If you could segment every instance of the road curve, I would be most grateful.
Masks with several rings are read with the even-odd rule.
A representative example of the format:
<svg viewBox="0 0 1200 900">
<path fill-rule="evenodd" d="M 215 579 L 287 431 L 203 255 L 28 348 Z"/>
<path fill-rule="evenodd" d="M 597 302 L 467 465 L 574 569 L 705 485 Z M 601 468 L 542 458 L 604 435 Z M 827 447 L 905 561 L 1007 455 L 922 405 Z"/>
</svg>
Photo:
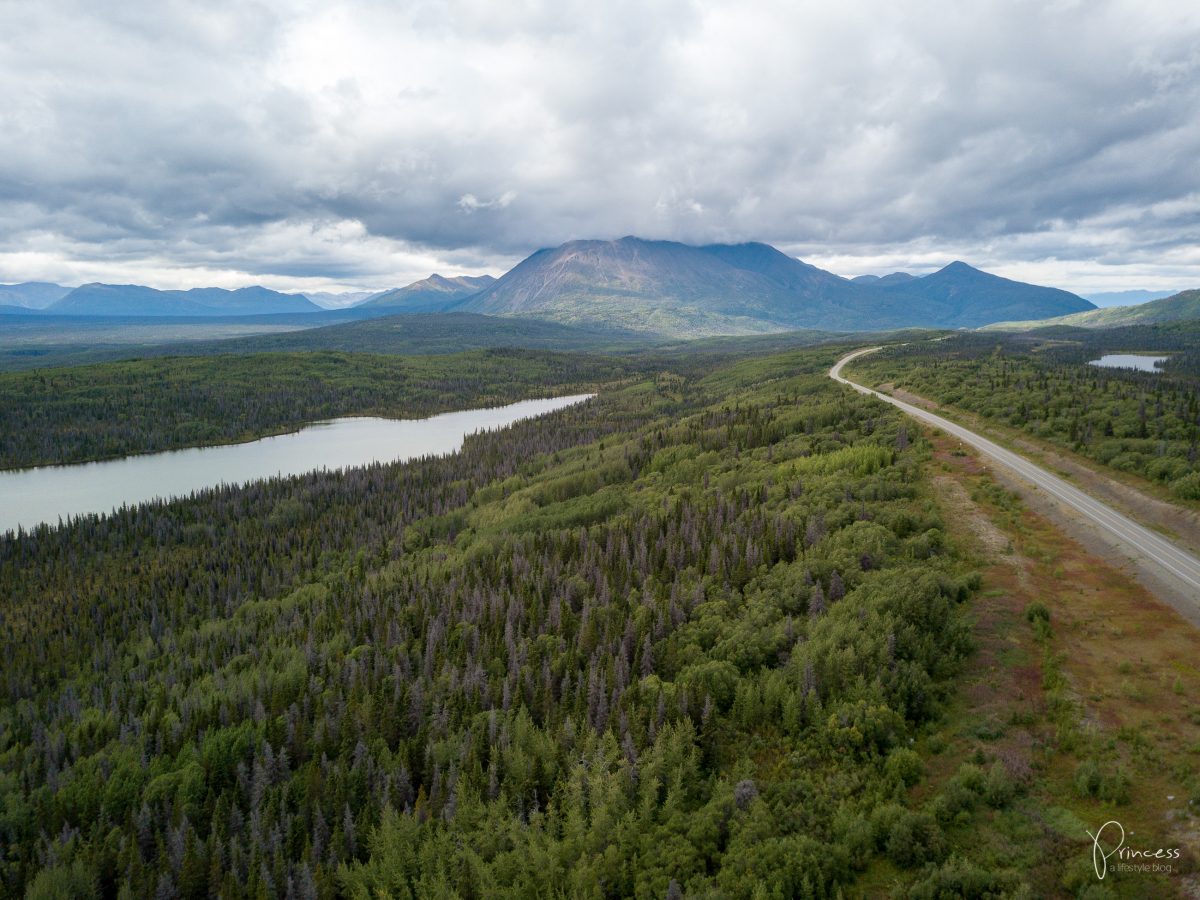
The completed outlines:
<svg viewBox="0 0 1200 900">
<path fill-rule="evenodd" d="M 842 376 L 842 368 L 854 359 L 878 351 L 882 347 L 872 347 L 855 351 L 839 359 L 829 372 L 831 378 L 861 393 L 871 395 L 895 406 L 916 419 L 942 429 L 1045 492 L 1064 506 L 1076 512 L 1116 540 L 1133 555 L 1151 563 L 1165 580 L 1182 588 L 1194 612 L 1200 609 L 1200 559 L 1158 534 L 1150 530 L 1023 457 L 962 426 L 919 407 L 855 383 Z"/>
</svg>

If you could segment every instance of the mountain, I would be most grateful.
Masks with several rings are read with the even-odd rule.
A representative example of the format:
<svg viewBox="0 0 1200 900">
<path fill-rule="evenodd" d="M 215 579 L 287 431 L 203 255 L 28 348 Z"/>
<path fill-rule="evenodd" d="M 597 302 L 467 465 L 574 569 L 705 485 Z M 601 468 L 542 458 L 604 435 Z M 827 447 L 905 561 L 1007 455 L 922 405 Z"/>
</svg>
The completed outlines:
<svg viewBox="0 0 1200 900">
<path fill-rule="evenodd" d="M 895 272 L 884 276 L 866 275 L 861 275 L 851 279 L 852 282 L 859 284 L 881 287 L 914 281 L 918 277 L 906 272 Z"/>
<path fill-rule="evenodd" d="M 937 323 L 945 327 L 978 327 L 1001 320 L 1016 319 L 1041 319 L 1095 309 L 1092 303 L 1067 291 L 1015 281 L 981 271 L 961 261 L 957 261 L 930 275 L 882 288 L 886 292 L 905 296 L 940 306 L 944 317 Z"/>
<path fill-rule="evenodd" d="M 1086 301 L 1065 292 L 1007 281 L 959 263 L 924 278 L 895 279 L 887 286 L 857 283 L 802 262 L 762 243 L 697 246 L 627 237 L 612 241 L 578 240 L 536 252 L 488 287 L 452 308 L 484 314 L 548 319 L 571 324 L 581 323 L 675 336 L 764 333 L 799 328 L 860 331 L 908 327 L 961 327 L 994 321 L 1008 309 L 1034 310 L 1034 314 L 1048 316 L 1092 307 Z"/>
<path fill-rule="evenodd" d="M 1105 328 L 1162 323 L 1200 320 L 1200 289 L 1192 289 L 1168 297 L 1136 305 L 1111 307 L 1035 321 L 1002 321 L 988 326 L 988 330 L 1007 331 L 1027 331 L 1036 328 L 1055 326 L 1070 326 L 1086 328 Z"/>
<path fill-rule="evenodd" d="M 198 288 L 185 291 L 163 291 L 139 285 L 112 285 L 93 283 L 76 288 L 48 307 L 45 312 L 57 315 L 84 316 L 142 316 L 197 317 L 258 315 L 282 313 L 317 312 L 321 309 L 303 296 L 283 294 L 257 286 L 231 290 L 216 288 Z"/>
<path fill-rule="evenodd" d="M 0 285 L 0 307 L 18 307 L 35 310 L 44 309 L 70 292 L 70 288 L 51 283 L 39 282 L 28 282 L 24 283 Z"/>
<path fill-rule="evenodd" d="M 442 312 L 495 283 L 496 279 L 490 275 L 445 277 L 434 273 L 429 277 L 406 286 L 377 294 L 359 304 L 356 308 L 394 312 Z"/>
<path fill-rule="evenodd" d="M 1082 296 L 1097 306 L 1102 308 L 1107 307 L 1135 305 L 1172 296 L 1174 291 L 1128 290 L 1111 292 L 1091 293 Z"/>
<path fill-rule="evenodd" d="M 534 253 L 488 287 L 456 308 L 484 314 L 544 318 L 571 324 L 593 324 L 680 337 L 761 333 L 804 327 L 846 329 L 868 306 L 887 306 L 891 299 L 786 255 L 765 244 L 691 246 L 678 243 L 626 237 L 616 241 L 575 241 Z"/>
</svg>

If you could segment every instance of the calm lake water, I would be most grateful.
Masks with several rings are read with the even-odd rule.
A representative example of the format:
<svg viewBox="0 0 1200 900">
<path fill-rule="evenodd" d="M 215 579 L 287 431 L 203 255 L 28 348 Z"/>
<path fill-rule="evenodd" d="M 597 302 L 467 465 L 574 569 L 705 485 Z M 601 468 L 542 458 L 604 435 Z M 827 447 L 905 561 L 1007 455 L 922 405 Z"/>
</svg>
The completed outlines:
<svg viewBox="0 0 1200 900">
<path fill-rule="evenodd" d="M 1092 360 L 1088 364 L 1102 367 L 1117 368 L 1129 368 L 1143 371 L 1162 372 L 1155 364 L 1167 360 L 1168 356 L 1157 356 L 1130 354 L 1107 354 L 1096 360 Z"/>
<path fill-rule="evenodd" d="M 594 395 L 587 394 L 519 402 L 501 407 L 452 412 L 414 421 L 367 417 L 343 418 L 307 426 L 296 432 L 243 443 L 131 456 L 116 460 L 64 466 L 51 466 L 0 472 L 0 534 L 45 523 L 57 525 L 60 519 L 90 513 L 106 513 L 125 504 L 134 505 L 160 498 L 185 497 L 195 491 L 224 484 L 241 484 L 270 477 L 295 475 L 322 469 L 333 470 L 456 452 L 466 436 L 580 403 Z"/>
</svg>

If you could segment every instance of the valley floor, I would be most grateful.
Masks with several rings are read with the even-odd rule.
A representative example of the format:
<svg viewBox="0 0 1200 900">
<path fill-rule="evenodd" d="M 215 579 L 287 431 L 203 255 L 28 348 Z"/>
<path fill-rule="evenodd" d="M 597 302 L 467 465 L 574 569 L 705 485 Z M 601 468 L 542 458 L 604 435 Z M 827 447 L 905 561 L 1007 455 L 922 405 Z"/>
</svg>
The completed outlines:
<svg viewBox="0 0 1200 900">
<path fill-rule="evenodd" d="M 1120 898 L 1194 895 L 1200 845 L 1200 632 L 1004 488 L 970 450 L 825 377 L 838 353 L 821 348 L 740 360 L 666 362 L 652 373 L 616 363 L 512 352 L 474 357 L 473 384 L 494 391 L 608 378 L 595 401 L 469 439 L 458 456 L 255 483 L 0 541 L 0 894 L 32 897 L 717 897 Z M 1094 872 L 1090 834 L 1110 820 L 1122 822 L 1131 846 L 1180 848 L 1171 873 Z M 176 367 L 153 407 L 189 394 L 212 363 Z M 340 357 L 316 357 L 304 371 L 335 385 L 348 374 Z M 243 372 L 272 371 L 278 358 L 243 363 Z M 401 372 L 392 362 L 367 359 L 355 364 Z"/>
</svg>

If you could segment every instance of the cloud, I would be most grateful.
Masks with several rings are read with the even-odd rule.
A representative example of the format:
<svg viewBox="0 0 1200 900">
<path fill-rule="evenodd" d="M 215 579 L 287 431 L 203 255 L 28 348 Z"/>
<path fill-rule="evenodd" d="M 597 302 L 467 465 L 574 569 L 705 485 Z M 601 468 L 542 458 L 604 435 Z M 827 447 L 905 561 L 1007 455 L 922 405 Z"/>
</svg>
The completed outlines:
<svg viewBox="0 0 1200 900">
<path fill-rule="evenodd" d="M 507 190 L 504 194 L 492 200 L 483 201 L 478 199 L 474 194 L 468 193 L 463 195 L 458 201 L 458 205 L 461 210 L 469 214 L 479 210 L 496 209 L 502 209 L 508 206 L 516 197 L 516 192 Z"/>
<path fill-rule="evenodd" d="M 1007 273 L 1033 272 L 1046 282 L 1090 288 L 1195 284 L 1200 213 L 1200 9 L 1174 2 L 1033 3 L 991 0 L 955 7 L 933 2 L 820 4 L 762 0 L 566 2 L 319 3 L 96 4 L 50 0 L 0 6 L 0 280 L 115 276 L 174 285 L 211 279 L 289 287 L 384 287 L 434 270 L 498 271 L 534 249 L 574 238 L 638 235 L 693 241 L 762 239 L 848 274 L 965 258 Z"/>
</svg>

